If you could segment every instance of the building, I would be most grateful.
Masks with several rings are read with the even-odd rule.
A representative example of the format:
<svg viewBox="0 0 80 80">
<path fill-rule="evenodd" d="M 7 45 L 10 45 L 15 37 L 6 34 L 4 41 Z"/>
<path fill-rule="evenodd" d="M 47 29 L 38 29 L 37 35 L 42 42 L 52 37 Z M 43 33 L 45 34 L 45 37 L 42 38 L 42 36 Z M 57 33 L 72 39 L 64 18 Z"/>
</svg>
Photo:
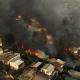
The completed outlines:
<svg viewBox="0 0 80 80">
<path fill-rule="evenodd" d="M 57 59 L 57 63 L 58 62 L 63 65 L 65 64 L 65 62 L 59 59 Z"/>
<path fill-rule="evenodd" d="M 16 70 L 20 69 L 24 67 L 24 61 L 21 60 L 20 55 L 20 54 L 12 58 L 7 62 L 10 66 L 12 69 Z"/>
<path fill-rule="evenodd" d="M 77 79 L 78 80 L 80 79 L 80 72 L 73 70 L 69 70 L 68 72 L 71 77 L 72 75 L 72 77 Z"/>
<path fill-rule="evenodd" d="M 37 72 L 33 69 L 29 68 L 27 69 L 25 69 L 19 77 L 18 75 L 18 80 L 32 80 L 36 73 Z"/>
<path fill-rule="evenodd" d="M 54 66 L 51 64 L 46 64 L 41 68 L 41 72 L 42 72 L 47 75 L 49 76 L 53 75 L 52 74 L 55 70 L 55 66 Z"/>
<path fill-rule="evenodd" d="M 4 49 L 0 48 L 0 55 L 3 55 L 3 50 Z"/>
<path fill-rule="evenodd" d="M 2 54 L 4 55 L 0 55 L 0 60 L 3 64 L 7 65 L 7 62 L 12 58 L 18 54 L 6 53 Z"/>
<path fill-rule="evenodd" d="M 21 75 L 18 76 L 18 80 L 49 80 L 49 76 L 48 78 L 47 76 L 42 74 L 42 73 L 37 72 L 36 70 L 31 68 L 28 68 L 24 70 Z M 51 80 L 51 79 L 50 78 L 50 80 Z"/>
<path fill-rule="evenodd" d="M 64 71 L 63 70 L 63 67 L 65 63 L 65 62 L 59 59 L 57 59 L 56 62 L 53 63 L 53 65 L 54 65 L 56 70 L 60 72 Z"/>
<path fill-rule="evenodd" d="M 48 58 L 48 62 L 49 62 L 54 65 L 56 70 L 62 72 L 63 71 L 63 67 L 65 63 L 65 62 L 59 59 L 53 58 L 49 59 Z"/>
<path fill-rule="evenodd" d="M 41 62 L 35 62 L 37 63 L 33 63 L 31 67 L 34 68 L 38 69 L 37 68 L 43 63 Z"/>
<path fill-rule="evenodd" d="M 8 62 L 10 60 L 16 56 L 20 54 L 18 53 L 14 53 L 14 54 L 11 52 L 5 52 L 7 53 L 2 53 L 4 54 L 0 55 L 0 60 L 3 64 L 8 65 L 9 65 Z"/>
<path fill-rule="evenodd" d="M 56 58 L 50 58 L 49 57 L 48 62 L 52 63 L 56 62 Z"/>
</svg>

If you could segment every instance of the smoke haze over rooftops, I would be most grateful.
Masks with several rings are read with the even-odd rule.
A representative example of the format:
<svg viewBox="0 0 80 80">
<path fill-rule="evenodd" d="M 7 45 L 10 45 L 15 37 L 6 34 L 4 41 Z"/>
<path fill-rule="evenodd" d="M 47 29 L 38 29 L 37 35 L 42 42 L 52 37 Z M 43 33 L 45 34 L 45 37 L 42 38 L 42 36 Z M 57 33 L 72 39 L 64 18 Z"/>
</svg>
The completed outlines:
<svg viewBox="0 0 80 80">
<path fill-rule="evenodd" d="M 8 22 L 9 23 L 13 15 L 14 16 L 16 14 L 24 14 L 28 13 L 29 15 L 29 13 L 33 15 L 39 19 L 41 23 L 42 22 L 45 25 L 47 25 L 47 27 L 51 33 L 55 36 L 56 40 L 61 41 L 62 41 L 61 44 L 65 46 L 80 46 L 80 42 L 79 44 L 80 38 L 80 9 L 79 11 L 80 7 L 80 0 L 0 0 L 0 33 L 5 34 L 11 31 L 12 30 L 14 31 L 15 30 L 18 31 L 18 29 L 16 30 L 16 27 L 10 26 L 6 23 Z"/>
</svg>

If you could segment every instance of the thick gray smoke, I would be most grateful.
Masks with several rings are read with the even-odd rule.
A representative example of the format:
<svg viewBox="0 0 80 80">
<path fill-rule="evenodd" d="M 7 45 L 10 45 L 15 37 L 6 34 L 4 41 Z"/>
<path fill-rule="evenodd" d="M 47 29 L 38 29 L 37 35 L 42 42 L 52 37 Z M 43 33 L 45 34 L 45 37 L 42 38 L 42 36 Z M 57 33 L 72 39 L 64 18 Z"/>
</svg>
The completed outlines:
<svg viewBox="0 0 80 80">
<path fill-rule="evenodd" d="M 10 30 L 7 25 L 9 24 L 7 22 L 10 16 L 10 14 L 12 14 L 11 6 L 11 2 L 13 1 L 9 0 L 5 0 L 7 1 L 3 0 L 0 0 L 0 34 L 5 34 L 9 32 Z"/>
<path fill-rule="evenodd" d="M 36 10 L 44 19 L 44 20 L 48 26 L 48 29 L 55 35 L 56 39 L 57 39 L 61 41 L 61 45 L 65 45 L 66 47 L 75 46 L 80 46 L 79 42 L 80 38 L 80 33 L 79 35 L 80 27 L 80 10 L 79 12 L 80 4 L 80 0 L 48 0 L 44 1 L 46 0 L 42 0 L 38 1 L 40 0 L 35 0 L 34 5 L 34 9 L 36 9 Z"/>
<path fill-rule="evenodd" d="M 31 14 L 38 18 L 40 21 L 41 22 L 45 25 L 47 25 L 47 27 L 51 33 L 55 36 L 55 39 L 59 42 L 60 48 L 62 45 L 62 47 L 66 46 L 64 47 L 76 46 L 80 46 L 80 42 L 79 44 L 80 38 L 80 9 L 79 11 L 80 7 L 80 0 L 0 0 L 0 32 L 3 33 L 11 31 L 9 30 L 11 29 L 15 31 L 16 29 L 17 31 L 16 27 L 6 26 L 7 25 L 6 21 L 11 18 L 12 18 L 11 16 L 15 14 L 23 14 L 21 15 L 28 13 L 26 14 Z"/>
</svg>

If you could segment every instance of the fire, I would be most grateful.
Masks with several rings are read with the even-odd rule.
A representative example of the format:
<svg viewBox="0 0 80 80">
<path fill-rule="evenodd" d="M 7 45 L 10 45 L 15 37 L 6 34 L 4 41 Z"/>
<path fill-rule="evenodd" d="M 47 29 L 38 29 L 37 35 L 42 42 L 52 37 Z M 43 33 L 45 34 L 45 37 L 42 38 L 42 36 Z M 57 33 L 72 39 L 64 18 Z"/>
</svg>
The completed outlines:
<svg viewBox="0 0 80 80">
<path fill-rule="evenodd" d="M 79 49 L 75 47 L 71 47 L 73 48 L 66 48 L 65 51 L 73 54 L 73 53 L 76 54 L 77 54 Z"/>
<path fill-rule="evenodd" d="M 21 19 L 23 17 L 19 15 L 18 18 Z"/>
<path fill-rule="evenodd" d="M 46 36 L 47 40 L 53 40 L 53 37 L 49 34 Z"/>
<path fill-rule="evenodd" d="M 16 20 L 21 20 L 22 19 L 22 15 L 21 17 L 20 15 L 16 17 Z"/>
<path fill-rule="evenodd" d="M 37 52 L 36 52 L 33 54 L 37 57 L 39 57 L 39 53 Z"/>
<path fill-rule="evenodd" d="M 53 45 L 53 43 L 54 41 L 53 41 L 53 38 L 52 35 L 48 31 L 46 27 L 46 26 L 42 25 L 39 23 L 40 22 L 35 19 L 35 18 L 32 18 L 29 20 L 29 23 L 28 22 L 26 23 L 26 21 L 24 20 L 24 16 L 23 17 L 19 15 L 19 16 L 17 16 L 16 20 L 19 20 L 19 22 L 23 23 L 23 26 L 29 31 L 33 33 L 35 33 L 35 32 L 40 34 L 41 33 L 41 35 L 44 35 L 42 36 L 43 39 L 42 40 L 46 41 L 44 43 L 45 46 L 46 46 L 46 44 L 50 44 Z M 25 45 L 27 44 L 27 41 L 26 41 L 26 44 L 23 42 L 23 45 L 20 47 L 24 49 L 26 53 L 30 54 L 30 55 L 33 55 L 38 57 L 44 57 L 43 53 L 37 50 L 34 50 L 32 48 L 28 48 L 28 46 Z M 32 35 L 33 37 L 35 37 Z M 28 48 L 28 49 L 27 48 Z"/>
<path fill-rule="evenodd" d="M 31 52 L 33 52 L 33 50 L 34 49 L 30 48 L 26 51 Z"/>
<path fill-rule="evenodd" d="M 27 48 L 25 52 L 27 53 L 27 51 L 29 55 L 32 55 L 36 57 L 40 58 L 40 52 L 39 54 L 38 50 L 33 50 L 32 48 L 28 48 L 28 50 Z"/>
</svg>

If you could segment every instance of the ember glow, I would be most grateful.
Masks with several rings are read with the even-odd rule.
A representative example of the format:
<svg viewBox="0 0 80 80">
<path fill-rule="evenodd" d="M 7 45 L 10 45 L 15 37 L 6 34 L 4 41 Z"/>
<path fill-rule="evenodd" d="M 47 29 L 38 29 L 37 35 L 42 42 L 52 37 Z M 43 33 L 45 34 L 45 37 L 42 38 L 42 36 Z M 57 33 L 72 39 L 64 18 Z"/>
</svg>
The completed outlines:
<svg viewBox="0 0 80 80">
<path fill-rule="evenodd" d="M 47 49 L 47 51 L 51 51 L 52 52 L 48 52 L 48 56 L 50 53 L 54 55 L 55 54 L 56 54 L 53 48 L 54 48 L 55 44 L 54 46 L 54 38 L 53 37 L 48 30 L 47 27 L 46 27 L 39 22 L 36 18 L 30 18 L 29 20 L 31 21 L 27 22 L 28 19 L 26 18 L 26 20 L 21 16 L 17 16 L 17 18 L 19 25 L 22 25 L 22 28 L 25 28 L 25 33 L 26 31 L 28 35 L 26 41 L 24 38 L 25 42 L 23 41 L 21 42 L 22 46 L 22 49 L 23 47 L 25 51 L 27 49 L 25 48 L 30 48 L 30 46 L 29 46 L 30 44 L 32 49 L 37 49 L 44 50 L 45 53 Z M 39 47 L 34 47 L 37 46 Z"/>
<path fill-rule="evenodd" d="M 21 20 L 22 18 L 22 16 L 18 16 L 17 15 L 16 20 Z"/>
<path fill-rule="evenodd" d="M 31 48 L 29 48 L 25 50 L 26 54 L 33 56 L 34 56 L 41 59 L 43 56 L 44 58 L 45 53 L 44 53 L 39 50 L 34 50 Z"/>
</svg>

